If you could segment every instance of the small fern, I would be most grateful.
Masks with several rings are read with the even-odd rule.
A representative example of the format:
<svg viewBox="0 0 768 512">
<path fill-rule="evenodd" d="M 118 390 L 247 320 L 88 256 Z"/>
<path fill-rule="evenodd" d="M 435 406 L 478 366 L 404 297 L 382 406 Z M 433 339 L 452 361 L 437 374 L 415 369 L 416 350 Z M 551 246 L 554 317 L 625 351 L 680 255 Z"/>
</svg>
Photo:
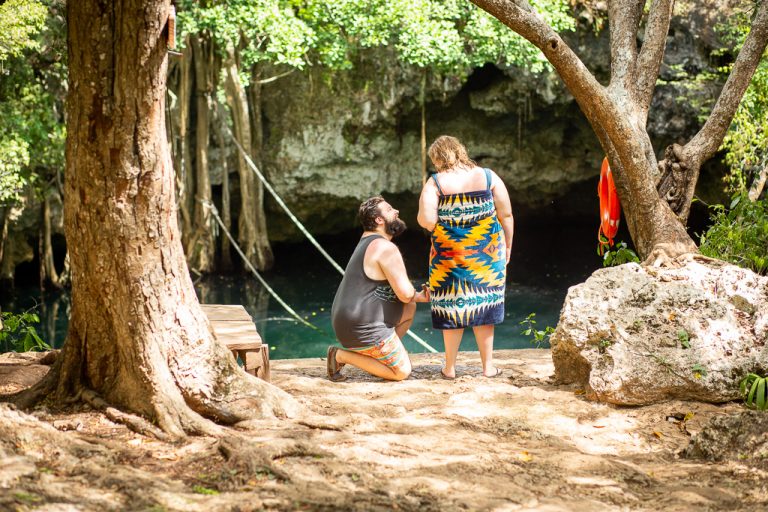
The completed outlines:
<svg viewBox="0 0 768 512">
<path fill-rule="evenodd" d="M 765 411 L 768 407 L 768 376 L 762 377 L 754 373 L 749 373 L 740 383 L 740 393 L 746 406 L 758 410 Z"/>
</svg>

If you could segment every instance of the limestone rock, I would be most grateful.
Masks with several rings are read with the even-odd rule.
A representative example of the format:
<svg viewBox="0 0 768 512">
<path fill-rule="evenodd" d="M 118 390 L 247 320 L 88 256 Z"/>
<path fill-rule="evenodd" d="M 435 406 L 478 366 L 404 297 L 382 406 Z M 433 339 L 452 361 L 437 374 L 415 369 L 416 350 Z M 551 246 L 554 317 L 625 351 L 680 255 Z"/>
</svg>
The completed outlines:
<svg viewBox="0 0 768 512">
<path fill-rule="evenodd" d="M 768 372 L 768 279 L 743 268 L 714 260 L 692 257 L 680 268 L 668 269 L 646 268 L 634 263 L 598 270 L 585 282 L 569 289 L 556 330 L 551 340 L 556 379 L 562 383 L 578 383 L 584 386 L 589 398 L 616 404 L 639 405 L 674 399 L 722 402 L 739 398 L 738 383 L 749 372 Z"/>
<path fill-rule="evenodd" d="M 696 458 L 701 458 L 714 461 L 729 460 L 735 460 L 752 463 L 768 469 L 768 413 L 757 411 L 745 411 L 739 414 L 719 416 L 712 418 L 702 431 L 695 435 L 684 452 L 685 457 Z"/>
</svg>

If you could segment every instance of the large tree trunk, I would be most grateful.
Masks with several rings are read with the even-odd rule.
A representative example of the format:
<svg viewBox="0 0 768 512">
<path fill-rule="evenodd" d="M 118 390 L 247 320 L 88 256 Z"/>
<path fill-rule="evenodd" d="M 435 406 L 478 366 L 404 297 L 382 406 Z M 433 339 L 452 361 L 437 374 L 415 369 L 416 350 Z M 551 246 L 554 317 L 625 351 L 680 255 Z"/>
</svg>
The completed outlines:
<svg viewBox="0 0 768 512">
<path fill-rule="evenodd" d="M 238 222 L 238 242 L 249 261 L 258 269 L 269 269 L 273 264 L 273 254 L 267 237 L 266 222 L 263 207 L 263 186 L 249 167 L 243 155 L 238 150 L 238 172 L 240 187 L 241 205 Z M 258 166 L 261 140 L 259 132 L 255 149 L 251 128 L 248 98 L 239 77 L 238 67 L 233 50 L 230 46 L 227 50 L 227 57 L 224 67 L 225 78 L 224 82 L 227 101 L 232 115 L 234 134 L 244 151 L 251 151 L 250 157 Z M 260 96 L 258 96 L 258 105 L 252 104 L 253 108 L 260 109 Z M 260 86 L 256 83 L 252 83 L 251 88 Z M 258 114 L 260 121 L 261 113 L 259 109 Z"/>
<path fill-rule="evenodd" d="M 211 203 L 211 187 L 208 160 L 208 155 L 210 136 L 210 111 L 213 107 L 212 98 L 215 77 L 213 44 L 208 37 L 201 40 L 200 36 L 192 35 L 190 41 L 194 56 L 196 110 L 195 139 L 195 193 L 193 231 L 187 246 L 187 259 L 191 268 L 201 272 L 211 272 L 215 265 L 215 243 L 212 227 L 214 222 L 209 204 Z"/>
<path fill-rule="evenodd" d="M 118 0 L 106 3 L 95 0 L 68 1 L 69 91 L 67 109 L 65 227 L 72 269 L 72 310 L 65 346 L 53 369 L 40 384 L 16 397 L 18 405 L 27 405 L 51 389 L 59 400 L 80 396 L 93 398 L 94 390 L 112 404 L 149 418 L 165 431 L 178 437 L 191 432 L 219 433 L 219 429 L 209 418 L 227 425 L 250 417 L 293 412 L 297 406 L 288 394 L 243 372 L 225 346 L 215 340 L 196 298 L 180 241 L 174 198 L 174 175 L 165 133 L 164 106 L 167 58 L 165 24 L 171 0 Z"/>
</svg>

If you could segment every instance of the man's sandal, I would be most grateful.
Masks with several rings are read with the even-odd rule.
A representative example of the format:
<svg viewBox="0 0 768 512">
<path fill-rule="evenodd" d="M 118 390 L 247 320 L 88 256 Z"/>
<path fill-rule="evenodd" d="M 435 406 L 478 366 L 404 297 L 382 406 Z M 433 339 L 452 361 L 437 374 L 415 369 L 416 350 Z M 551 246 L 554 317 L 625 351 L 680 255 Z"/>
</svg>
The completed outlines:
<svg viewBox="0 0 768 512">
<path fill-rule="evenodd" d="M 340 371 L 346 364 L 336 362 L 336 354 L 339 348 L 334 346 L 329 346 L 327 353 L 327 371 L 328 377 L 331 381 L 336 382 L 344 381 L 347 377 L 341 374 Z"/>
</svg>

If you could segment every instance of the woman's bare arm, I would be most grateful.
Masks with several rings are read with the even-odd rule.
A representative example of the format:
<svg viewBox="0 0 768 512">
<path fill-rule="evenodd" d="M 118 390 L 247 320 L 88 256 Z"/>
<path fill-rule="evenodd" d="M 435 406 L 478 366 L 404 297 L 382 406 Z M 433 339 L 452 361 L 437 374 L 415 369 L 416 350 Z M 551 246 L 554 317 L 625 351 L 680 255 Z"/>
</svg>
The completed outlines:
<svg viewBox="0 0 768 512">
<path fill-rule="evenodd" d="M 423 187 L 419 201 L 419 211 L 417 217 L 418 224 L 429 231 L 433 231 L 437 222 L 438 218 L 437 210 L 438 206 L 438 189 L 430 178 Z"/>
<path fill-rule="evenodd" d="M 514 233 L 514 221 L 511 204 L 508 192 L 503 182 L 494 171 L 491 185 L 497 216 L 504 232 L 506 247 L 506 262 L 509 263 Z"/>
</svg>

